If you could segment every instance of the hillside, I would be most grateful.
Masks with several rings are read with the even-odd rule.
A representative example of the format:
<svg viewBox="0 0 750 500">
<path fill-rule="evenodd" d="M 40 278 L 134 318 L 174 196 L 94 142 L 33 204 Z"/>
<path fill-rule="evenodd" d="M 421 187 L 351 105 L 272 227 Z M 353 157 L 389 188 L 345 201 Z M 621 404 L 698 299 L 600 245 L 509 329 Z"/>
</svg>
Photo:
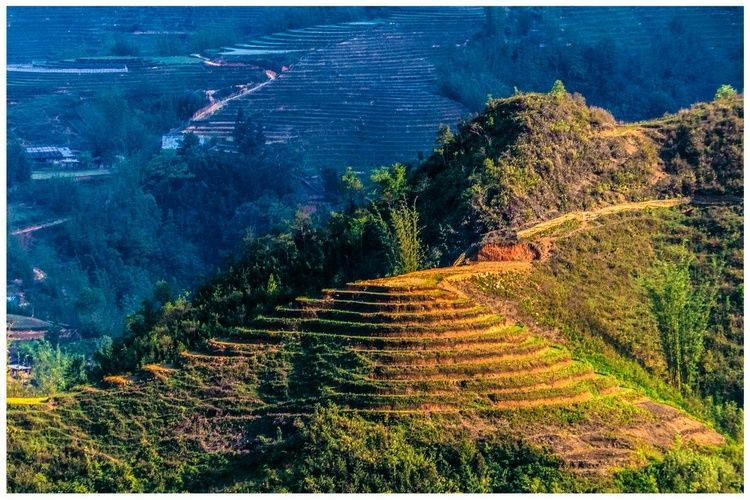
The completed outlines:
<svg viewBox="0 0 750 500">
<path fill-rule="evenodd" d="M 549 94 L 525 94 L 490 102 L 486 111 L 451 133 L 443 130 L 434 154 L 411 173 L 400 165 L 377 171 L 366 203 L 352 181 L 349 210 L 333 215 L 319 228 L 300 215 L 287 233 L 249 240 L 246 253 L 189 299 L 155 297 L 128 321 L 128 335 L 96 357 L 96 383 L 48 399 L 18 398 L 8 402 L 8 482 L 11 491 L 426 491 L 608 491 L 739 491 L 743 490 L 742 141 L 742 97 L 731 95 L 649 123 L 623 124 L 559 89 Z M 649 305 L 648 285 L 660 268 L 683 262 L 694 285 L 716 285 L 693 385 L 676 384 L 663 349 L 656 308 Z M 405 273 L 389 252 L 389 223 L 398 230 L 415 196 L 424 260 L 451 264 Z"/>
<path fill-rule="evenodd" d="M 454 447 L 450 434 L 487 445 L 504 436 L 525 436 L 514 448 L 534 463 L 539 460 L 560 476 L 543 488 L 616 489 L 631 470 L 662 456 L 680 435 L 686 446 L 701 445 L 707 458 L 723 445 L 722 456 L 731 457 L 731 439 L 716 433 L 695 400 L 685 399 L 661 382 L 644 353 L 635 358 L 618 352 L 600 331 L 566 329 L 594 320 L 594 313 L 608 310 L 609 290 L 594 287 L 594 310 L 552 309 L 554 302 L 536 294 L 537 284 L 560 278 L 555 271 L 575 250 L 577 259 L 597 261 L 599 251 L 586 253 L 579 245 L 605 228 L 612 244 L 644 224 L 655 226 L 633 249 L 624 244 L 620 252 L 657 250 L 649 239 L 675 219 L 692 219 L 691 212 L 733 209 L 684 205 L 600 215 L 590 227 L 571 229 L 568 223 L 537 234 L 537 238 L 555 238 L 555 248 L 545 261 L 486 262 L 359 283 L 340 289 L 323 291 L 321 298 L 304 298 L 226 336 L 209 341 L 207 351 L 183 353 L 178 364 L 170 368 L 149 365 L 130 378 L 109 378 L 116 387 L 61 397 L 30 407 L 9 406 L 9 476 L 12 489 L 113 490 L 302 490 L 346 489 L 345 483 L 295 483 L 286 471 L 275 477 L 266 467 L 302 467 L 283 450 L 307 446 L 335 446 L 339 436 L 326 434 L 341 425 L 401 427 L 427 426 L 434 435 L 406 439 L 420 453 L 434 452 L 433 446 Z M 329 432 L 303 426 L 312 412 L 314 418 L 338 421 Z M 629 278 L 612 271 L 608 286 L 627 293 Z M 593 278 L 579 268 L 564 277 L 569 280 Z M 73 468 L 88 473 L 71 483 L 65 471 Z M 718 459 L 725 480 L 734 476 L 728 463 Z M 333 403 L 344 409 L 331 415 L 319 406 Z M 631 318 L 609 318 L 612 326 L 630 324 Z M 30 474 L 33 469 L 49 478 L 42 484 Z M 459 490 L 474 489 L 466 482 L 452 485 Z M 654 334 L 629 339 L 649 343 Z M 683 406 L 691 415 L 668 404 Z M 548 314 L 560 314 L 551 323 Z M 644 367 L 631 359 L 644 359 Z"/>
<path fill-rule="evenodd" d="M 434 153 L 412 173 L 412 180 L 422 204 L 421 210 L 424 220 L 440 221 L 425 228 L 424 238 L 440 251 L 440 264 L 449 264 L 480 235 L 512 240 L 515 230 L 576 210 L 586 210 L 616 203 L 681 195 L 723 194 L 737 196 L 742 195 L 742 134 L 743 104 L 741 96 L 728 96 L 654 121 L 631 124 L 618 122 L 605 110 L 587 105 L 583 96 L 567 94 L 561 86 L 547 94 L 519 94 L 509 98 L 489 100 L 484 112 L 453 130 L 444 129 L 438 139 Z"/>
</svg>

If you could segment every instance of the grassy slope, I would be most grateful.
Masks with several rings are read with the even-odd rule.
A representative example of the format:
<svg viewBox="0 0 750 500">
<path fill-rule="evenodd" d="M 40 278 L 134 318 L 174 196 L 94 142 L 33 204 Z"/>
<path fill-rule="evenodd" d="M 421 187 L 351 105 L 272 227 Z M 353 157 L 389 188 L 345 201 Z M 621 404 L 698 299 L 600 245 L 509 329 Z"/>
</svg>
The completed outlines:
<svg viewBox="0 0 750 500">
<path fill-rule="evenodd" d="M 80 491 L 285 490 L 399 489 L 384 471 L 399 470 L 405 464 L 437 475 L 399 484 L 404 491 L 434 489 L 476 491 L 487 489 L 537 490 L 554 484 L 565 490 L 615 488 L 614 484 L 592 485 L 545 474 L 559 466 L 526 449 L 517 449 L 492 478 L 512 469 L 518 455 L 544 467 L 532 468 L 527 479 L 490 485 L 465 477 L 442 483 L 462 462 L 445 458 L 465 446 L 480 446 L 476 435 L 459 442 L 450 435 L 455 430 L 439 417 L 375 422 L 329 414 L 309 433 L 292 415 L 255 419 L 252 410 L 287 399 L 291 381 L 305 377 L 304 367 L 290 362 L 291 352 L 284 350 L 217 364 L 216 359 L 186 358 L 184 369 L 152 381 L 56 399 L 38 405 L 11 405 L 8 416 L 9 486 L 14 491 Z M 694 397 L 682 397 L 662 381 L 663 369 L 654 325 L 636 281 L 654 258 L 672 256 L 684 240 L 702 263 L 708 255 L 717 255 L 725 264 L 723 297 L 709 341 L 703 380 L 727 399 L 741 398 L 742 295 L 741 208 L 689 207 L 610 215 L 589 223 L 587 229 L 556 241 L 556 254 L 529 274 L 477 280 L 481 289 L 517 304 L 517 314 L 529 323 L 558 329 L 576 356 L 654 398 L 680 406 L 704 420 L 711 420 L 710 406 Z M 464 230 L 476 237 L 478 224 L 466 229 L 461 221 L 482 205 L 470 206 L 465 195 L 475 185 L 490 187 L 498 174 L 504 181 L 496 202 L 482 215 L 486 222 L 503 219 L 522 226 L 570 211 L 654 194 L 653 176 L 672 168 L 681 185 L 666 185 L 665 192 L 691 194 L 698 185 L 730 185 L 735 192 L 735 171 L 711 177 L 723 159 L 703 150 L 693 156 L 694 142 L 680 122 L 705 132 L 715 123 L 736 126 L 736 113 L 727 118 L 728 106 L 721 104 L 647 127 L 648 133 L 618 128 L 607 116 L 567 97 L 524 96 L 491 105 L 490 112 L 477 118 L 480 129 L 467 128 L 461 137 L 429 160 L 417 176 L 430 181 L 421 200 L 430 200 L 433 209 L 422 216 Z M 628 420 L 625 409 L 601 403 L 558 412 L 524 412 L 506 417 L 511 424 L 532 418 L 543 424 L 575 423 L 585 419 Z M 347 474 L 361 462 L 373 465 L 367 484 Z M 353 441 L 365 448 L 347 456 L 342 447 L 350 438 L 342 429 L 360 432 Z M 333 446 L 329 464 L 316 464 L 315 450 L 322 445 Z M 432 426 L 440 436 L 425 443 L 413 430 Z M 442 241 L 454 257 L 467 241 Z M 380 463 L 378 456 L 394 451 L 402 462 Z M 442 244 L 434 233 L 446 227 L 436 222 L 424 236 Z M 580 225 L 569 224 L 536 237 L 569 232 Z M 513 123 L 529 128 L 519 141 Z M 693 180 L 687 170 L 695 163 L 700 174 Z M 342 469 L 320 467 L 354 460 Z M 316 482 L 315 475 L 335 477 L 328 483 Z M 523 98 L 532 103 L 532 109 L 523 109 Z M 486 462 L 493 453 L 475 455 Z M 631 149 L 646 145 L 635 157 Z M 441 471 L 426 465 L 443 463 Z M 583 172 L 570 167 L 588 165 Z M 653 144 L 667 144 L 657 152 Z M 468 469 L 482 469 L 474 462 Z"/>
<path fill-rule="evenodd" d="M 637 417 L 631 407 L 612 399 L 599 400 L 569 409 L 512 412 L 471 420 L 474 436 L 465 436 L 466 423 L 459 417 L 442 416 L 393 418 L 317 415 L 314 419 L 333 418 L 335 427 L 306 432 L 292 415 L 258 418 L 254 411 L 281 398 L 296 376 L 291 350 L 247 357 L 225 358 L 186 356 L 182 371 L 145 373 L 133 384 L 104 391 L 89 391 L 32 405 L 9 406 L 9 486 L 16 491 L 165 491 L 325 489 L 327 483 L 301 477 L 298 467 L 310 474 L 329 474 L 323 470 L 306 470 L 312 464 L 289 458 L 288 454 L 312 454 L 310 446 L 341 446 L 339 432 L 347 427 L 363 432 L 361 446 L 391 446 L 420 462 L 434 460 L 436 451 L 461 446 L 479 446 L 487 440 L 538 426 L 594 426 L 615 421 L 624 426 Z M 529 324 L 559 328 L 576 356 L 593 364 L 597 371 L 617 376 L 621 384 L 683 408 L 705 420 L 711 418 L 701 401 L 681 396 L 661 381 L 662 370 L 654 326 L 636 285 L 636 275 L 646 271 L 652 258 L 669 254 L 674 242 L 689 236 L 697 250 L 712 240 L 695 227 L 720 221 L 725 229 L 742 227 L 737 208 L 721 207 L 698 208 L 685 206 L 608 215 L 587 223 L 588 227 L 565 225 L 547 230 L 541 237 L 570 235 L 556 240 L 553 258 L 522 274 L 508 273 L 477 279 L 480 289 L 518 304 L 518 314 Z M 557 471 L 552 489 L 577 490 L 611 490 L 619 487 L 609 479 L 575 479 Z M 431 471 L 424 483 L 414 482 L 414 489 L 470 490 L 468 483 L 447 481 L 447 471 Z M 533 463 L 545 462 L 544 470 L 556 472 L 559 464 L 536 451 L 527 451 Z M 392 433 L 396 442 L 373 442 L 371 433 Z M 419 426 L 427 426 L 435 433 L 428 439 L 410 434 Z M 366 465 L 373 457 L 364 450 L 356 452 L 355 462 Z M 727 265 L 728 284 L 736 269 Z M 519 489 L 540 488 L 532 481 Z M 644 449 L 643 453 L 654 458 L 654 450 Z M 463 445 L 449 435 L 461 435 Z M 592 255 L 592 243 L 596 243 L 597 253 Z M 330 488 L 345 488 L 346 482 Z"/>
<path fill-rule="evenodd" d="M 551 259 L 534 267 L 530 274 L 504 274 L 474 280 L 481 290 L 508 300 L 515 305 L 520 319 L 559 330 L 578 356 L 590 362 L 599 371 L 617 376 L 624 383 L 644 391 L 650 396 L 682 407 L 704 418 L 708 416 L 707 407 L 695 398 L 686 398 L 663 382 L 665 367 L 660 350 L 656 325 L 637 279 L 647 273 L 655 259 L 669 259 L 682 252 L 692 253 L 702 265 L 713 257 L 724 263 L 723 282 L 717 307 L 706 343 L 702 380 L 704 391 L 721 394 L 724 400 L 742 401 L 742 317 L 736 312 L 742 309 L 742 206 L 684 206 L 610 215 L 590 222 L 583 231 L 576 225 L 561 226 L 537 237 L 557 237 Z"/>
</svg>

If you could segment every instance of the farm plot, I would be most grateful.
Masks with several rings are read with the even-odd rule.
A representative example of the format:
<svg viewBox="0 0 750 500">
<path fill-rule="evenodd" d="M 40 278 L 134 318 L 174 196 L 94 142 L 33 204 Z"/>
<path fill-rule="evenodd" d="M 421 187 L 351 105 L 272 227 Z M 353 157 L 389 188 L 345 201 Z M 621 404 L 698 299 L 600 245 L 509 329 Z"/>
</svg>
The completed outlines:
<svg viewBox="0 0 750 500">
<path fill-rule="evenodd" d="M 278 308 L 275 316 L 258 318 L 250 327 L 236 329 L 229 336 L 211 341 L 210 347 L 217 356 L 254 356 L 258 351 L 298 341 L 303 345 L 325 344 L 329 350 L 326 359 L 340 374 L 328 399 L 353 410 L 388 412 L 428 411 L 451 412 L 478 410 L 491 411 L 552 405 L 563 405 L 586 401 L 618 391 L 613 380 L 595 375 L 589 366 L 573 360 L 567 350 L 534 336 L 525 327 L 506 323 L 504 319 L 456 292 L 434 286 L 404 286 L 396 284 L 351 284 L 341 289 L 324 290 L 321 299 L 298 298 L 291 306 Z"/>
<path fill-rule="evenodd" d="M 299 60 L 263 89 L 227 104 L 219 112 L 191 123 L 187 130 L 210 137 L 229 138 L 239 108 L 262 123 L 267 142 L 294 142 L 301 149 L 308 167 L 330 166 L 339 168 L 348 165 L 367 168 L 399 161 L 417 160 L 419 154 L 431 151 L 439 124 L 454 124 L 466 111 L 462 106 L 437 94 L 437 80 L 433 63 L 448 47 L 465 42 L 478 28 L 483 18 L 483 10 L 476 8 L 439 10 L 431 9 L 399 9 L 383 20 L 314 27 L 266 36 L 228 49 L 221 54 L 226 60 L 256 63 L 271 53 L 299 53 Z"/>
</svg>

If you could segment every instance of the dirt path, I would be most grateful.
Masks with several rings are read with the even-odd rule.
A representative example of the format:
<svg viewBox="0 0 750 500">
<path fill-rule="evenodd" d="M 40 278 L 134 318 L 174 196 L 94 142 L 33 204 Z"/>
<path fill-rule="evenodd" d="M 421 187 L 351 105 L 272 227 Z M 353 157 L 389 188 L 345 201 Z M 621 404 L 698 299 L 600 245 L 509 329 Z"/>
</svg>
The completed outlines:
<svg viewBox="0 0 750 500">
<path fill-rule="evenodd" d="M 631 202 L 612 205 L 595 210 L 589 211 L 582 211 L 572 212 L 556 218 L 536 224 L 517 233 L 518 239 L 525 239 L 570 221 L 586 222 L 597 218 L 601 216 L 630 211 L 642 210 L 652 208 L 669 208 L 683 204 L 690 203 L 692 199 L 685 197 L 673 198 L 657 200 L 650 200 L 639 202 Z"/>
<path fill-rule="evenodd" d="M 451 284 L 476 276 L 509 272 L 523 272 L 531 270 L 532 262 L 528 260 L 510 260 L 506 261 L 491 261 L 479 262 L 440 268 L 427 269 L 393 277 L 363 281 L 362 284 L 383 285 L 392 286 L 398 288 L 416 288 L 436 286 L 454 291 L 458 290 Z M 593 220 L 599 217 L 616 213 L 654 208 L 668 208 L 691 202 L 691 198 L 671 198 L 667 199 L 624 203 L 604 207 L 596 210 L 572 212 L 550 220 L 542 222 L 518 232 L 518 238 L 528 238 L 573 220 L 583 222 Z"/>
</svg>

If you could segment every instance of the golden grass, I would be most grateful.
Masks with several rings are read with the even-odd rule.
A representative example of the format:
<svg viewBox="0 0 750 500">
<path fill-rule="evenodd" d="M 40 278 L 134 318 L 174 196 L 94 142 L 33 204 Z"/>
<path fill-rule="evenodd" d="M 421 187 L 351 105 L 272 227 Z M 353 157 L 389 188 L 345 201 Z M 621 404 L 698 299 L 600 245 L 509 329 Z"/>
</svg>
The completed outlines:
<svg viewBox="0 0 750 500">
<path fill-rule="evenodd" d="M 8 397 L 5 402 L 9 405 L 32 405 L 43 404 L 48 401 L 48 397 L 44 396 L 40 397 Z"/>
<path fill-rule="evenodd" d="M 123 387 L 132 384 L 132 380 L 130 377 L 122 375 L 110 375 L 103 377 L 102 381 L 111 386 L 116 387 Z"/>
</svg>

